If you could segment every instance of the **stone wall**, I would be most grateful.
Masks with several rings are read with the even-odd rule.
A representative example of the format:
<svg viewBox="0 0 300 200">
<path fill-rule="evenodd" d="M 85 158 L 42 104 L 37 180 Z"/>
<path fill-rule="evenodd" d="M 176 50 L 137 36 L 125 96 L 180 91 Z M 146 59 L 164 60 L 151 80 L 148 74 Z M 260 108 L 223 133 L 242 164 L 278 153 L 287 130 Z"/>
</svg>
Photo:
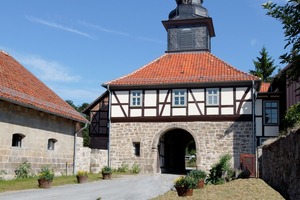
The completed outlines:
<svg viewBox="0 0 300 200">
<path fill-rule="evenodd" d="M 276 190 L 282 194 L 286 199 L 300 199 L 300 129 L 297 131 L 292 133 L 285 137 L 280 138 L 274 142 L 268 145 L 263 146 L 262 151 L 262 155 L 259 159 L 261 163 L 260 176 L 263 180 Z"/>
<path fill-rule="evenodd" d="M 74 146 L 75 122 L 69 120 L 32 109 L 27 108 L 6 102 L 0 100 L 0 178 L 11 179 L 15 177 L 15 171 L 21 163 L 28 161 L 31 165 L 32 173 L 36 175 L 43 165 L 49 165 L 54 168 L 56 175 L 60 175 L 65 174 L 69 175 L 73 174 Z M 92 150 L 83 146 L 83 137 L 77 137 L 76 154 L 76 166 L 75 170 L 84 170 L 91 171 L 96 173 L 100 171 L 103 166 L 107 164 L 107 151 L 99 150 Z M 15 133 L 21 134 L 24 136 L 21 147 L 16 147 L 12 146 L 12 138 Z M 48 150 L 48 139 L 55 139 L 54 150 Z"/>
<path fill-rule="evenodd" d="M 43 165 L 51 165 L 59 175 L 73 172 L 73 157 L 75 125 L 73 121 L 35 110 L 2 101 L 0 101 L 0 136 L 1 134 L 0 143 L 0 171 L 5 171 L 6 175 L 5 178 L 13 178 L 15 174 L 15 171 L 21 163 L 28 161 L 31 165 L 32 171 L 35 175 Z M 13 134 L 21 134 L 24 136 L 21 147 L 12 146 L 12 142 Z M 48 150 L 48 139 L 55 139 L 54 150 Z"/>
<path fill-rule="evenodd" d="M 136 163 L 140 165 L 142 172 L 149 173 L 158 172 L 159 167 L 157 148 L 160 137 L 169 131 L 175 129 L 181 129 L 186 131 L 191 134 L 195 141 L 197 154 L 197 167 L 201 169 L 208 170 L 210 169 L 212 164 L 216 163 L 219 159 L 221 155 L 228 153 L 233 156 L 232 163 L 233 167 L 239 167 L 239 156 L 243 153 L 254 153 L 253 147 L 252 122 L 174 122 L 166 123 L 112 123 L 110 133 L 110 154 L 111 166 L 114 168 L 120 167 L 123 162 L 130 166 Z M 141 152 L 140 158 L 134 155 L 133 146 L 133 142 L 140 142 Z"/>
<path fill-rule="evenodd" d="M 76 163 L 75 165 L 76 169 L 75 171 L 81 170 L 85 170 L 94 173 L 99 173 L 101 170 L 103 166 L 108 165 L 108 155 L 107 150 L 105 150 L 91 149 L 87 147 L 83 147 L 83 139 L 79 137 L 77 138 Z"/>
</svg>

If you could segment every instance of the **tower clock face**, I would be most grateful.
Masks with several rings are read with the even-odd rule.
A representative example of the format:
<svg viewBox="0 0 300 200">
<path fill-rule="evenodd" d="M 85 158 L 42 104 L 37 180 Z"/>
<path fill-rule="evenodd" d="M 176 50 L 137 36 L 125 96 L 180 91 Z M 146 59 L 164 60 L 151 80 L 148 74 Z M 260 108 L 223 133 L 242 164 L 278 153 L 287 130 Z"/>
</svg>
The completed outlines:
<svg viewBox="0 0 300 200">
<path fill-rule="evenodd" d="M 192 0 L 182 0 L 183 4 L 191 4 L 192 2 Z"/>
</svg>

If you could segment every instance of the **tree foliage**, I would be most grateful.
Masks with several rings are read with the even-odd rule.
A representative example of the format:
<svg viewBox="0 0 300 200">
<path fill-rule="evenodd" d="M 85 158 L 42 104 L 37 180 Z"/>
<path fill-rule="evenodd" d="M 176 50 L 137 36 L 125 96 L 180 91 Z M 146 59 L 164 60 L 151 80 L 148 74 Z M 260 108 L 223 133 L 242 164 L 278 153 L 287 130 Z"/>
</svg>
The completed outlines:
<svg viewBox="0 0 300 200">
<path fill-rule="evenodd" d="M 278 66 L 274 66 L 274 59 L 268 55 L 268 53 L 265 47 L 264 46 L 260 52 L 261 57 L 256 57 L 257 61 L 253 60 L 253 62 L 255 66 L 255 70 L 249 70 L 250 74 L 257 76 L 261 78 L 263 82 L 271 82 L 272 79 L 271 76 L 273 72 L 277 67 Z"/>
<path fill-rule="evenodd" d="M 290 50 L 281 56 L 279 57 L 282 59 L 281 63 L 290 64 L 289 68 L 287 72 L 287 78 L 291 81 L 297 81 L 300 76 L 300 58 L 299 54 L 300 40 L 300 0 L 289 0 L 283 5 L 279 5 L 270 1 L 270 2 L 264 4 L 262 8 L 267 9 L 267 15 L 268 15 L 280 21 L 283 26 L 285 36 L 286 44 L 284 48 L 290 47 Z"/>
<path fill-rule="evenodd" d="M 283 120 L 282 121 L 282 128 L 283 134 L 286 134 L 288 130 L 296 126 L 300 123 L 300 102 L 296 104 L 292 106 L 291 106 L 285 115 Z"/>
<path fill-rule="evenodd" d="M 89 104 L 88 103 L 84 103 L 81 105 L 76 106 L 72 100 L 66 100 L 67 103 L 77 111 L 81 113 L 84 109 L 88 107 Z M 83 146 L 89 146 L 90 141 L 89 134 L 89 127 L 87 128 L 82 131 L 83 139 Z M 85 117 L 88 119 L 88 116 Z"/>
</svg>

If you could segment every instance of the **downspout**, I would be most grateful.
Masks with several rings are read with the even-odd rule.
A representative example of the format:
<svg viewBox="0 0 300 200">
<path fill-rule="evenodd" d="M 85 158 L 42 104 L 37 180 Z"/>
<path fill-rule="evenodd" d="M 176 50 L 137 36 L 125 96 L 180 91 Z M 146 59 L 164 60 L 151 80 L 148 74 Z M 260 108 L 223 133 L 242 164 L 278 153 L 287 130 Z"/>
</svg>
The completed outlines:
<svg viewBox="0 0 300 200">
<path fill-rule="evenodd" d="M 255 86 L 255 83 L 252 79 L 252 94 L 251 92 L 252 98 L 252 125 L 253 135 L 252 133 L 253 137 L 253 154 L 256 154 L 256 133 L 255 118 L 255 104 L 256 98 L 254 86 Z"/>
<path fill-rule="evenodd" d="M 88 124 L 88 122 L 86 122 L 84 127 L 79 130 L 76 132 L 75 131 L 74 138 L 74 151 L 73 166 L 73 175 L 75 175 L 77 173 L 75 167 L 76 169 L 76 165 L 77 151 L 77 147 L 76 149 L 77 141 L 77 137 L 78 133 L 82 131 L 87 128 Z"/>
<path fill-rule="evenodd" d="M 107 157 L 108 155 L 107 165 L 110 166 L 111 166 L 110 157 L 110 135 L 111 119 L 111 101 L 112 97 L 111 92 L 109 86 L 110 85 L 107 85 L 107 89 L 109 94 L 109 100 L 108 104 L 109 102 L 108 109 L 108 126 L 107 124 L 108 128 L 107 126 L 108 130 L 108 142 L 107 146 L 108 144 L 107 150 L 108 148 Z"/>
</svg>

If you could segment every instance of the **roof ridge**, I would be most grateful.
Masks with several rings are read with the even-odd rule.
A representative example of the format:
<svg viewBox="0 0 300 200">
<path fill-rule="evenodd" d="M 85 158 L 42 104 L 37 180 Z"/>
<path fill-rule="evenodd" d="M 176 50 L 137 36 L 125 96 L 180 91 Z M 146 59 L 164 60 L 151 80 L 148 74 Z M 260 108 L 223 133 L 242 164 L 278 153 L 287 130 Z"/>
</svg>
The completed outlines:
<svg viewBox="0 0 300 200">
<path fill-rule="evenodd" d="M 167 53 L 166 53 L 162 55 L 156 59 L 147 64 L 140 68 L 126 75 L 122 76 L 118 78 L 105 83 L 103 84 L 105 85 L 109 85 L 111 83 L 119 80 L 132 75 L 140 71 L 153 63 L 159 60 L 165 56 L 169 54 Z"/>
</svg>

